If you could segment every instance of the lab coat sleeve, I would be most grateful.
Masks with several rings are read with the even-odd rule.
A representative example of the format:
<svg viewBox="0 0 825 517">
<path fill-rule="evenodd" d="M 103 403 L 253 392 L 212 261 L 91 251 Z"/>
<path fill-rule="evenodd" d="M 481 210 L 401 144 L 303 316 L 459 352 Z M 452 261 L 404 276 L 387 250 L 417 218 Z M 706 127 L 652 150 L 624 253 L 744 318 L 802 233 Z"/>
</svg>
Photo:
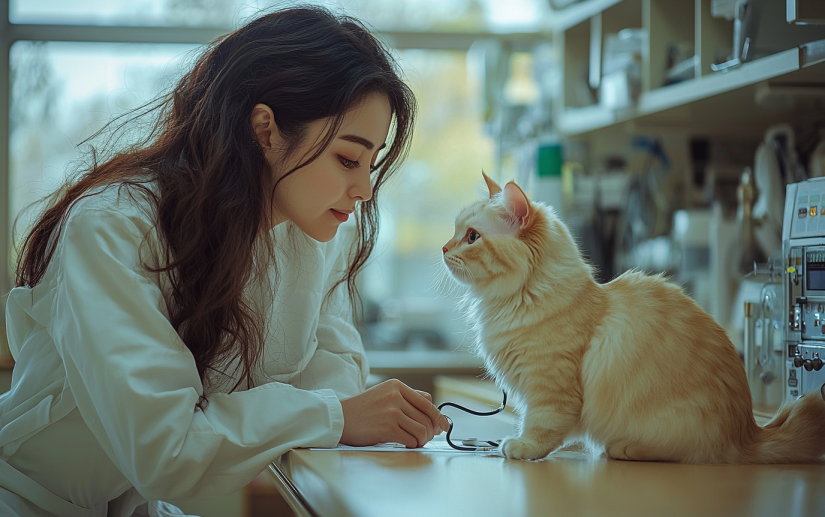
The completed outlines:
<svg viewBox="0 0 825 517">
<path fill-rule="evenodd" d="M 317 348 L 312 358 L 298 379 L 296 385 L 305 389 L 330 388 L 342 399 L 354 396 L 364 391 L 369 368 L 361 337 L 354 324 L 351 307 L 347 293 L 346 283 L 342 283 L 322 304 L 318 327 L 316 332 Z M 324 296 L 347 268 L 347 253 L 339 250 L 335 258 L 335 262 L 326 282 Z"/>
<path fill-rule="evenodd" d="M 211 394 L 205 411 L 195 409 L 202 387 L 193 358 L 165 315 L 162 292 L 138 259 L 138 247 L 149 229 L 146 221 L 117 212 L 96 210 L 75 210 L 68 220 L 53 260 L 58 261 L 49 331 L 64 362 L 68 381 L 82 416 L 106 452 L 142 496 L 150 500 L 219 495 L 237 490 L 266 468 L 266 464 L 291 448 L 302 446 L 335 447 L 343 430 L 343 416 L 340 403 L 332 390 L 305 391 L 282 383 L 269 383 L 247 391 Z"/>
</svg>

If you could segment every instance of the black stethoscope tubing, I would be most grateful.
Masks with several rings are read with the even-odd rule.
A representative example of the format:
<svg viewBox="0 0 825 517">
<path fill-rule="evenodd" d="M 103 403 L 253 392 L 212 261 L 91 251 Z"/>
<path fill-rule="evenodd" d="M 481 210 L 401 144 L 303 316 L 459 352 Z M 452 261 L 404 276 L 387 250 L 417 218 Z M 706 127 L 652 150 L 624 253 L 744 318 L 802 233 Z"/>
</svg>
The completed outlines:
<svg viewBox="0 0 825 517">
<path fill-rule="evenodd" d="M 439 411 L 444 407 L 453 407 L 470 414 L 477 416 L 491 416 L 501 412 L 506 408 L 507 395 L 505 391 L 503 391 L 503 401 L 500 407 L 494 410 L 487 412 L 483 412 L 475 411 L 460 405 L 450 402 L 444 402 L 438 406 Z M 478 446 L 464 446 L 453 443 L 451 439 L 451 434 L 453 430 L 453 422 L 451 418 L 445 415 L 449 423 L 449 430 L 447 431 L 446 438 L 447 443 L 454 449 L 461 451 L 467 451 L 474 452 L 480 449 Z M 498 447 L 501 442 L 493 441 L 482 441 L 493 447 Z"/>
</svg>

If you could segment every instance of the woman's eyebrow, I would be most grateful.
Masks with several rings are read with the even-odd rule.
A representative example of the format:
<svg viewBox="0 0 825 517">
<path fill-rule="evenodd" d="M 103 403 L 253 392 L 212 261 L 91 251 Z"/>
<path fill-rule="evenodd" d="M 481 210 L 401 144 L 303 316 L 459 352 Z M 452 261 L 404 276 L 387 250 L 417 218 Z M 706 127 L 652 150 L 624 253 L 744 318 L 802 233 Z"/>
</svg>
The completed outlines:
<svg viewBox="0 0 825 517">
<path fill-rule="evenodd" d="M 372 142 L 365 138 L 355 135 L 346 135 L 342 135 L 337 138 L 359 144 L 366 148 L 368 150 L 372 150 L 376 147 Z M 386 143 L 382 143 L 378 149 L 378 150 L 382 149 L 386 147 Z"/>
</svg>

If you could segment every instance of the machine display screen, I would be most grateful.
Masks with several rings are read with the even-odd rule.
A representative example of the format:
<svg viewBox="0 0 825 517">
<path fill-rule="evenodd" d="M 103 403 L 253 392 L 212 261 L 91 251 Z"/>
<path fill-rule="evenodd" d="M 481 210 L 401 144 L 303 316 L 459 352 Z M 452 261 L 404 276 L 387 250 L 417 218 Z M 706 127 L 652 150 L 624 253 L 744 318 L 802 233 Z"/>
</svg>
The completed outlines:
<svg viewBox="0 0 825 517">
<path fill-rule="evenodd" d="M 806 251 L 806 257 L 807 289 L 817 291 L 821 290 L 825 291 L 825 249 Z"/>
</svg>

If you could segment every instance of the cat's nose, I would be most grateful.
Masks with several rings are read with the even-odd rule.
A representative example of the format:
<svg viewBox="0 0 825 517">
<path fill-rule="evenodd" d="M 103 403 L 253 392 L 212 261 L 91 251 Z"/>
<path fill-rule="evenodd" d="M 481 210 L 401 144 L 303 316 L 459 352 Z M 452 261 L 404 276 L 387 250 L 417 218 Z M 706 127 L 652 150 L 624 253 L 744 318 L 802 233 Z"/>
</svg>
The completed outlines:
<svg viewBox="0 0 825 517">
<path fill-rule="evenodd" d="M 449 250 L 445 247 L 443 247 L 442 250 L 445 255 L 448 251 Z"/>
</svg>

